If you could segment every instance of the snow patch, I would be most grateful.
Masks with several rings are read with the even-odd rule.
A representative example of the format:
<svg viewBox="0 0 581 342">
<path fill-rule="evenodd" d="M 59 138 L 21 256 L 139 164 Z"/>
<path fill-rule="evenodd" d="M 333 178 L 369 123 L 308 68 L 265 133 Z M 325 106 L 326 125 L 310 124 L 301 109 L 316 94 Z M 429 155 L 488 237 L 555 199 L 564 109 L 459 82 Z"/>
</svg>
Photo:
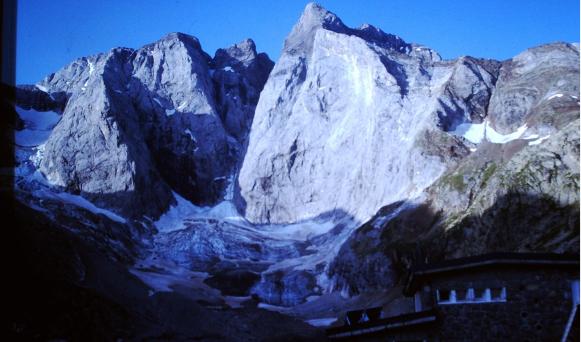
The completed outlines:
<svg viewBox="0 0 581 342">
<path fill-rule="evenodd" d="M 412 208 L 418 205 L 412 202 L 406 202 L 401 205 L 386 215 L 378 218 L 372 224 L 374 228 L 379 229 L 387 223 L 397 216 L 405 209 L 406 209 Z"/>
<path fill-rule="evenodd" d="M 327 233 L 333 229 L 337 224 L 331 220 L 322 221 L 312 220 L 308 220 L 290 224 L 279 224 L 260 227 L 261 231 L 264 231 L 269 237 L 279 239 L 290 240 L 305 241 L 312 237 Z"/>
<path fill-rule="evenodd" d="M 163 107 L 159 99 L 155 98 L 153 98 L 153 102 L 154 101 L 161 107 Z"/>
<path fill-rule="evenodd" d="M 177 110 L 180 111 L 181 111 L 186 108 L 186 107 L 188 103 L 189 102 L 185 101 L 183 102 L 178 106 Z"/>
<path fill-rule="evenodd" d="M 550 137 L 550 135 L 545 135 L 547 136 L 544 136 L 529 142 L 528 145 L 538 145 L 542 143 L 542 142 Z"/>
<path fill-rule="evenodd" d="M 463 123 L 457 126 L 454 130 L 449 132 L 454 135 L 463 137 L 469 141 L 477 144 L 486 141 L 499 144 L 504 144 L 514 140 L 520 139 L 527 129 L 527 125 L 520 126 L 515 132 L 505 135 L 497 132 L 491 127 L 489 121 L 484 122 L 479 124 Z"/>
<path fill-rule="evenodd" d="M 485 134 L 485 123 L 478 124 L 466 123 L 462 123 L 455 128 L 455 130 L 450 132 L 455 135 L 464 137 L 464 138 L 473 143 L 480 143 L 484 140 Z"/>
<path fill-rule="evenodd" d="M 185 229 L 184 220 L 195 216 L 201 212 L 201 208 L 193 204 L 174 192 L 172 193 L 177 203 L 173 206 L 157 220 L 154 224 L 160 232 L 168 232 Z"/>
<path fill-rule="evenodd" d="M 305 322 L 313 326 L 318 327 L 322 327 L 329 326 L 336 322 L 337 321 L 337 317 L 331 317 L 329 318 L 322 318 L 306 320 Z"/>
<path fill-rule="evenodd" d="M 94 65 L 92 62 L 88 61 L 86 62 L 88 62 L 89 70 L 89 75 L 92 75 L 94 71 L 95 70 Z"/>
<path fill-rule="evenodd" d="M 38 84 L 36 84 L 35 87 L 40 90 L 46 93 L 48 93 L 48 88 L 45 86 Z"/>
<path fill-rule="evenodd" d="M 185 129 L 184 132 L 185 134 L 189 135 L 190 139 L 194 142 L 196 142 L 196 140 L 191 131 L 189 130 L 191 129 Z"/>
<path fill-rule="evenodd" d="M 175 114 L 176 110 L 174 109 L 166 109 L 165 112 L 167 116 L 173 116 L 171 115 Z"/>
<path fill-rule="evenodd" d="M 36 197 L 41 197 L 54 199 L 83 208 L 95 214 L 104 215 L 110 219 L 117 222 L 122 223 L 126 223 L 126 220 L 122 217 L 110 211 L 96 206 L 92 203 L 86 199 L 81 196 L 63 192 L 58 193 L 45 190 L 39 190 L 35 192 Z"/>
<path fill-rule="evenodd" d="M 278 306 L 261 302 L 261 303 L 258 304 L 258 308 L 264 309 L 270 311 L 278 312 L 283 314 L 289 311 L 289 309 L 288 307 Z"/>
<path fill-rule="evenodd" d="M 233 67 L 227 66 L 222 69 L 223 70 L 229 72 L 233 72 L 235 71 L 231 68 Z"/>
<path fill-rule="evenodd" d="M 490 126 L 488 121 L 486 121 L 486 127 L 485 131 L 486 135 L 485 138 L 491 142 L 495 143 L 502 144 L 518 139 L 522 136 L 527 129 L 527 125 L 520 126 L 516 131 L 507 135 L 502 134 L 497 132 Z"/>
<path fill-rule="evenodd" d="M 251 296 L 245 296 L 241 297 L 237 296 L 224 296 L 224 300 L 229 307 L 234 308 L 243 308 L 242 303 L 246 301 L 251 300 Z"/>
<path fill-rule="evenodd" d="M 548 100 L 554 99 L 555 98 L 559 98 L 563 96 L 565 96 L 561 93 L 557 93 L 559 94 L 555 94 L 549 97 Z"/>
<path fill-rule="evenodd" d="M 148 294 L 151 296 L 158 292 L 174 292 L 173 287 L 177 285 L 187 287 L 205 288 L 210 289 L 203 284 L 203 280 L 207 278 L 208 274 L 204 272 L 195 272 L 179 266 L 171 264 L 161 260 L 157 260 L 155 264 L 150 260 L 146 260 L 129 269 L 129 271 L 140 279 L 153 290 Z M 216 289 L 214 292 L 219 293 Z"/>
</svg>

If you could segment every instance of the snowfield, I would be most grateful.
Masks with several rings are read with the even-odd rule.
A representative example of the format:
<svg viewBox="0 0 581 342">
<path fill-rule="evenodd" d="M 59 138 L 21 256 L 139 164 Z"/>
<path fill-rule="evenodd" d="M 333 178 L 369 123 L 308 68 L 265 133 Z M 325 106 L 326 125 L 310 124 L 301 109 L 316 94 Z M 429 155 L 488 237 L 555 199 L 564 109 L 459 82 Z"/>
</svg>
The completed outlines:
<svg viewBox="0 0 581 342">
<path fill-rule="evenodd" d="M 32 109 L 28 110 L 16 106 L 15 109 L 20 117 L 25 123 L 25 129 L 15 132 L 15 141 L 17 145 L 27 147 L 37 146 L 45 143 L 48 139 L 53 129 L 59 121 L 61 117 L 61 115 L 55 112 L 51 111 L 40 112 Z"/>
<path fill-rule="evenodd" d="M 457 126 L 454 130 L 449 132 L 454 135 L 463 137 L 467 140 L 473 143 L 478 144 L 484 141 L 499 144 L 504 144 L 519 139 L 529 139 L 522 136 L 528 128 L 526 124 L 522 125 L 515 131 L 509 134 L 504 135 L 494 130 L 487 119 L 484 122 L 479 124 L 467 123 L 463 123 Z"/>
</svg>

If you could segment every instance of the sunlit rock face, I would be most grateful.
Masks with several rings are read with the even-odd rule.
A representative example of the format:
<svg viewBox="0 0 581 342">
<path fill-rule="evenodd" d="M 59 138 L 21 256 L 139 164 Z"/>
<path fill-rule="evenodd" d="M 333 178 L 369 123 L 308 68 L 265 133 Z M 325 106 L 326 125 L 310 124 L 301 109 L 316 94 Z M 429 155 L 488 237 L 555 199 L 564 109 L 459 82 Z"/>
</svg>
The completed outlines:
<svg viewBox="0 0 581 342">
<path fill-rule="evenodd" d="M 450 156 L 450 151 L 433 151 L 430 134 L 464 122 L 481 121 L 498 72 L 497 63 L 467 58 L 444 63 L 435 52 L 425 47 L 406 43 L 400 38 L 368 25 L 355 29 L 348 28 L 336 16 L 317 5 L 309 4 L 287 39 L 281 56 L 274 68 L 260 97 L 250 135 L 249 145 L 239 177 L 241 195 L 245 202 L 245 215 L 251 221 L 258 223 L 274 223 L 293 222 L 340 209 L 359 220 L 366 220 L 384 204 L 415 196 L 441 175 Z M 459 141 L 455 153 L 467 153 L 467 148 Z"/>
<path fill-rule="evenodd" d="M 342 247 L 329 269 L 339 288 L 346 288 L 352 294 L 379 288 L 394 283 L 393 269 L 404 269 L 415 261 L 462 257 L 501 251 L 579 253 L 579 51 L 575 44 L 553 43 L 529 49 L 514 58 L 498 64 L 500 73 L 482 123 L 464 123 L 450 127 L 448 132 L 474 143 L 470 149 L 470 154 L 448 165 L 448 170 L 425 190 L 420 200 L 411 199 L 386 206 L 356 231 Z M 433 148 L 443 148 L 436 143 Z"/>
<path fill-rule="evenodd" d="M 272 64 L 266 55 L 257 53 L 253 42 L 248 40 L 224 50 L 220 50 L 214 60 L 206 54 L 195 37 L 173 32 L 156 42 L 135 50 L 122 48 L 114 49 L 108 53 L 79 59 L 43 80 L 37 87 L 54 99 L 57 95 L 66 99 L 62 118 L 45 145 L 40 170 L 52 184 L 87 197 L 99 204 L 129 216 L 147 215 L 156 218 L 173 202 L 172 189 L 195 203 L 210 204 L 221 198 L 226 178 L 233 172 L 245 141 L 258 97 Z M 230 88 L 236 88 L 237 94 L 230 94 Z M 220 71 L 214 69 L 218 64 Z"/>
<path fill-rule="evenodd" d="M 490 101 L 489 110 L 489 116 L 497 131 L 506 134 L 514 131 L 525 124 L 529 127 L 536 126 L 547 133 L 561 128 L 575 117 L 562 115 L 562 109 L 555 111 L 554 105 L 571 107 L 573 113 L 578 108 L 579 92 L 579 50 L 578 45 L 562 43 L 555 43 L 532 48 L 503 63 L 496 89 Z"/>
</svg>

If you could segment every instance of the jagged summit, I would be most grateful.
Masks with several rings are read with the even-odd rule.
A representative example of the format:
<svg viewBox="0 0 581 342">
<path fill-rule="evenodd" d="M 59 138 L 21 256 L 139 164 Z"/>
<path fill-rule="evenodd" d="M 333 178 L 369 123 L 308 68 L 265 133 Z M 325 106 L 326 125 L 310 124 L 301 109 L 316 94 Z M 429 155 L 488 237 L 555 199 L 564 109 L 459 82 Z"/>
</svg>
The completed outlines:
<svg viewBox="0 0 581 342">
<path fill-rule="evenodd" d="M 335 14 L 325 9 L 321 6 L 315 3 L 309 3 L 305 8 L 300 18 L 285 41 L 284 50 L 289 51 L 303 51 L 308 54 L 312 47 L 312 42 L 316 31 L 321 28 L 337 32 L 344 32 L 348 29 Z"/>
<path fill-rule="evenodd" d="M 246 39 L 242 41 L 225 48 L 218 49 L 215 54 L 214 61 L 217 67 L 222 67 L 233 63 L 236 64 L 240 63 L 246 66 L 250 64 L 258 55 L 256 48 L 255 42 L 251 39 Z"/>
<path fill-rule="evenodd" d="M 317 3 L 312 2 L 307 4 L 301 16 L 299 23 L 306 23 L 326 25 L 325 29 L 326 28 L 331 28 L 334 26 L 344 26 L 341 20 L 333 13 L 329 11 Z"/>
<path fill-rule="evenodd" d="M 308 56 L 311 50 L 315 34 L 319 29 L 323 29 L 337 33 L 359 37 L 367 42 L 382 48 L 388 49 L 403 53 L 411 53 L 415 46 L 406 42 L 399 36 L 385 32 L 379 28 L 366 23 L 357 28 L 351 28 L 345 25 L 338 16 L 316 3 L 309 3 L 305 8 L 300 18 L 285 41 L 284 50 L 295 53 L 302 51 Z M 431 50 L 426 48 L 435 56 L 438 55 Z"/>
<path fill-rule="evenodd" d="M 146 45 L 141 48 L 144 49 L 153 49 L 156 45 L 165 44 L 180 43 L 186 46 L 192 47 L 196 49 L 201 51 L 202 49 L 201 43 L 197 37 L 180 32 L 171 32 L 154 42 Z"/>
<path fill-rule="evenodd" d="M 198 38 L 194 36 L 185 33 L 179 32 L 171 32 L 166 35 L 157 41 L 179 40 L 185 42 L 192 42 L 196 44 L 200 44 Z"/>
</svg>

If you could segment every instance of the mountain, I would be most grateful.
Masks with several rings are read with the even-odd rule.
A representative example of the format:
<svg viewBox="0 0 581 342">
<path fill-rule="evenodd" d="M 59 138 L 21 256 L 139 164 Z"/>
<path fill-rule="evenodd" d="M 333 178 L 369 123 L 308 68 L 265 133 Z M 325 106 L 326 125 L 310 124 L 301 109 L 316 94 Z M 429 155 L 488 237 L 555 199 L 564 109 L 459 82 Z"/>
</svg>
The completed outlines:
<svg viewBox="0 0 581 342">
<path fill-rule="evenodd" d="M 579 252 L 579 45 L 556 42 L 527 50 L 510 60 L 498 61 L 465 56 L 445 61 L 436 51 L 367 25 L 350 29 L 334 14 L 315 4 L 309 4 L 288 36 L 276 65 L 248 39 L 208 55 L 195 37 L 175 32 L 138 49 L 116 48 L 102 54 L 80 58 L 35 84 L 16 87 L 15 184 L 17 227 L 11 230 L 22 266 L 16 267 L 15 300 L 26 298 L 14 317 L 15 335 L 76 339 L 84 330 L 66 325 L 73 320 L 79 328 L 96 321 L 95 331 L 104 339 L 206 339 L 321 338 L 320 331 L 309 325 L 329 324 L 345 310 L 388 303 L 412 263 L 499 251 Z M 39 282 L 52 284 L 35 296 L 29 297 Z M 258 332 L 261 320 L 269 320 L 272 330 Z M 85 315 L 75 316 L 76 304 L 89 307 Z M 201 317 L 209 317 L 213 324 L 200 324 Z M 102 319 L 107 311 L 115 314 L 110 320 Z M 263 309 L 280 312 L 270 317 Z"/>
<path fill-rule="evenodd" d="M 401 39 L 368 25 L 355 29 L 348 28 L 333 14 L 314 4 L 309 4 L 287 39 L 281 56 L 272 72 L 257 106 L 248 148 L 239 177 L 242 196 L 246 203 L 246 218 L 257 223 L 285 223 L 315 217 L 322 213 L 340 209 L 362 221 L 368 218 L 383 205 L 416 196 L 443 174 L 449 161 L 468 155 L 470 147 L 458 138 L 445 132 L 463 123 L 482 122 L 497 77 L 499 62 L 464 58 L 453 61 L 442 61 L 438 54 L 428 48 L 406 43 Z M 443 151 L 431 151 L 432 143 L 437 138 Z"/>
<path fill-rule="evenodd" d="M 42 80 L 36 87 L 50 94 L 63 94 L 67 104 L 62 113 L 62 118 L 44 146 L 45 157 L 40 164 L 40 170 L 51 184 L 61 187 L 68 192 L 82 195 L 98 204 L 130 217 L 149 216 L 156 219 L 174 202 L 172 190 L 198 204 L 214 203 L 225 189 L 225 180 L 231 173 L 243 145 L 259 94 L 273 63 L 263 54 L 258 54 L 252 41 L 248 40 L 227 49 L 218 50 L 213 60 L 202 50 L 197 38 L 175 32 L 154 43 L 136 50 L 117 48 L 107 53 L 80 59 Z"/>
</svg>

